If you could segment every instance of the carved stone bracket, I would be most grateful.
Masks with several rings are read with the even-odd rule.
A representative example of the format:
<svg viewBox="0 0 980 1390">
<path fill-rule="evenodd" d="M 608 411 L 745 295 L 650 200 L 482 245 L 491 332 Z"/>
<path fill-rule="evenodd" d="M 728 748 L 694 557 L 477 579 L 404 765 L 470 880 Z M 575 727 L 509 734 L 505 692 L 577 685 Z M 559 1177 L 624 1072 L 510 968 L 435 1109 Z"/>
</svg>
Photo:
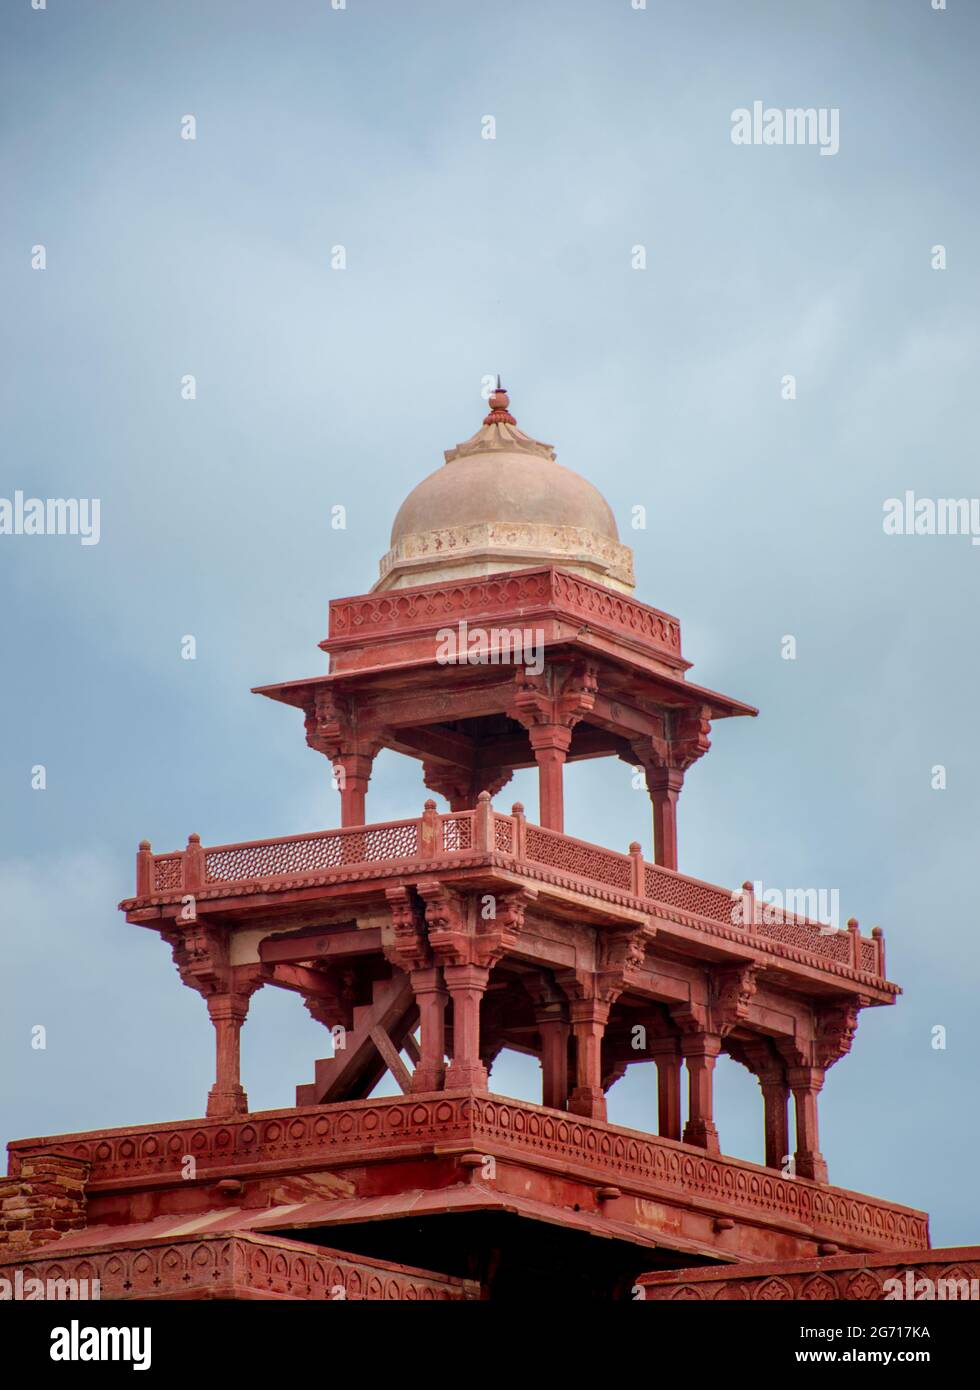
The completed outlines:
<svg viewBox="0 0 980 1390">
<path fill-rule="evenodd" d="M 472 954 L 473 963 L 491 968 L 509 951 L 516 945 L 524 926 L 525 911 L 536 899 L 539 893 L 532 887 L 527 886 L 495 894 L 494 915 L 485 919 L 480 915 L 477 920 L 477 931 L 473 941 Z"/>
<path fill-rule="evenodd" d="M 393 931 L 391 937 L 382 943 L 382 949 L 389 962 L 397 968 L 407 972 L 424 969 L 431 963 L 432 955 L 427 937 L 425 912 L 415 896 L 407 887 L 399 886 L 386 889 L 385 894 L 390 907 Z"/>
<path fill-rule="evenodd" d="M 732 1030 L 747 1019 L 750 1005 L 757 988 L 758 968 L 750 966 L 718 969 L 712 972 L 710 980 L 713 1029 L 720 1037 L 727 1037 Z"/>
<path fill-rule="evenodd" d="M 849 1052 L 857 1029 L 859 1010 L 871 1001 L 862 997 L 857 1002 L 821 1007 L 815 1010 L 815 1035 L 813 1043 L 813 1064 L 825 1071 Z"/>
<path fill-rule="evenodd" d="M 420 880 L 415 887 L 424 904 L 424 915 L 427 926 L 428 943 L 435 960 L 444 965 L 465 965 L 471 962 L 472 934 L 469 928 L 467 902 L 459 893 L 435 879 Z"/>
<path fill-rule="evenodd" d="M 515 691 L 507 714 L 530 731 L 536 728 L 555 726 L 570 730 L 594 708 L 598 685 L 596 664 L 588 661 L 576 661 L 567 668 L 549 666 L 539 674 L 532 674 L 522 669 L 515 674 Z"/>
</svg>

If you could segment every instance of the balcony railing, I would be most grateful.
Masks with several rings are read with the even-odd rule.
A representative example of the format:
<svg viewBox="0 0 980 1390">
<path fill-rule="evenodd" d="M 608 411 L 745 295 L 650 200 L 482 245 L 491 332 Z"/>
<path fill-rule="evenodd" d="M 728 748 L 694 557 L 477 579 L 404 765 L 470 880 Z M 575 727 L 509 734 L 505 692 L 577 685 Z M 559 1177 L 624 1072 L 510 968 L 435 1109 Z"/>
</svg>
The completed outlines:
<svg viewBox="0 0 980 1390">
<path fill-rule="evenodd" d="M 193 834 L 185 851 L 154 855 L 148 843 L 142 843 L 137 858 L 137 900 L 187 893 L 213 895 L 217 887 L 260 883 L 288 889 L 291 880 L 327 871 L 363 868 L 373 865 L 420 867 L 427 861 L 471 854 L 495 854 L 569 876 L 573 887 L 579 882 L 616 892 L 644 907 L 689 917 L 694 928 L 706 924 L 753 939 L 778 954 L 799 952 L 882 980 L 885 970 L 883 933 L 876 927 L 871 938 L 862 937 L 853 923 L 843 930 L 756 901 L 748 888 L 735 892 L 644 861 L 637 845 L 626 855 L 529 823 L 518 805 L 510 815 L 496 813 L 486 799 L 475 810 L 440 814 L 430 802 L 419 818 L 243 843 L 204 847 Z"/>
</svg>

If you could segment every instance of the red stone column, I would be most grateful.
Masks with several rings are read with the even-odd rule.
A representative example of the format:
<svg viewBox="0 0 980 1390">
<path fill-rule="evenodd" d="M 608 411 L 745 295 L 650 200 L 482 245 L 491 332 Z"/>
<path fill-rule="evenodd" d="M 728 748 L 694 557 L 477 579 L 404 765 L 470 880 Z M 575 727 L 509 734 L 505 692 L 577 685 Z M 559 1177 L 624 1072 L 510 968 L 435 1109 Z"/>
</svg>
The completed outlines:
<svg viewBox="0 0 980 1390">
<path fill-rule="evenodd" d="M 696 1033 L 683 1036 L 681 1044 L 689 1075 L 689 1097 L 688 1118 L 683 1135 L 684 1142 L 702 1147 L 712 1153 L 720 1152 L 718 1132 L 713 1120 L 713 1072 L 716 1059 L 720 1051 L 720 1037 L 709 1033 Z"/>
<path fill-rule="evenodd" d="M 769 1076 L 760 1078 L 760 1087 L 763 1095 L 764 1109 L 765 1165 L 781 1171 L 784 1161 L 789 1152 L 788 1108 L 789 1088 L 783 1079 Z"/>
<path fill-rule="evenodd" d="M 447 996 L 441 972 L 437 966 L 410 972 L 410 979 L 420 1013 L 420 1057 L 413 1074 L 412 1091 L 434 1091 L 442 1088 L 445 1074 L 445 1010 Z"/>
<path fill-rule="evenodd" d="M 569 1025 L 564 1016 L 563 1007 L 559 1004 L 547 1004 L 538 1008 L 535 1015 L 541 1039 L 542 1091 L 542 1104 L 547 1107 L 565 1111 L 568 1101 L 568 1049 Z"/>
<path fill-rule="evenodd" d="M 489 968 L 471 965 L 445 965 L 444 976 L 453 1006 L 453 1057 L 445 1077 L 446 1089 L 464 1088 L 487 1089 L 488 1073 L 480 1058 L 480 1006 L 489 976 Z"/>
<path fill-rule="evenodd" d="M 818 1129 L 817 1097 L 823 1085 L 824 1073 L 821 1068 L 807 1066 L 792 1068 L 788 1071 L 787 1078 L 794 1096 L 796 1120 L 796 1142 L 795 1167 L 797 1176 L 808 1178 L 824 1183 L 828 1182 L 828 1171 L 826 1162 L 819 1150 Z"/>
<path fill-rule="evenodd" d="M 676 1140 L 681 1139 L 681 1058 L 678 1044 L 672 1038 L 654 1042 L 650 1048 L 657 1068 L 658 1090 L 658 1132 L 660 1136 Z"/>
<path fill-rule="evenodd" d="M 207 1007 L 216 1032 L 216 1081 L 209 1093 L 206 1112 L 208 1117 L 221 1117 L 247 1113 L 248 1107 L 246 1094 L 240 1083 L 240 1031 L 248 1012 L 248 998 L 240 995 L 216 994 L 207 998 Z"/>
<path fill-rule="evenodd" d="M 606 1120 L 606 1102 L 602 1085 L 601 1046 L 611 1007 L 610 1003 L 594 998 L 572 999 L 569 1006 L 576 1045 L 576 1085 L 569 1098 L 568 1107 L 570 1112 L 600 1120 Z"/>
<path fill-rule="evenodd" d="M 677 803 L 684 776 L 683 770 L 675 768 L 647 768 L 646 780 L 653 807 L 654 839 L 654 857 L 657 864 L 676 871 L 678 864 L 677 837 Z"/>
<path fill-rule="evenodd" d="M 529 731 L 530 741 L 539 770 L 539 822 L 543 827 L 561 832 L 564 828 L 563 811 L 563 770 L 573 731 L 565 725 L 553 724 L 532 725 Z"/>
<path fill-rule="evenodd" d="M 374 758 L 374 754 L 348 753 L 341 752 L 334 759 L 334 766 L 338 773 L 341 802 L 341 827 L 365 825 L 366 795 Z"/>
</svg>

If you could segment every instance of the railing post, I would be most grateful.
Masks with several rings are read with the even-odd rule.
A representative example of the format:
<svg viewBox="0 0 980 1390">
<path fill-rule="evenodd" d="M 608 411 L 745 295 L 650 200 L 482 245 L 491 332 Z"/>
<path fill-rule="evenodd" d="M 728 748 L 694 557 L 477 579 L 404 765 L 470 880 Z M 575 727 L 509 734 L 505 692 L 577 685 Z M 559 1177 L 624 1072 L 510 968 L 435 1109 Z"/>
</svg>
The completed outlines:
<svg viewBox="0 0 980 1390">
<path fill-rule="evenodd" d="M 441 839 L 441 818 L 436 808 L 436 802 L 432 799 L 425 800 L 423 813 L 419 823 L 419 858 L 434 858 L 442 848 Z"/>
<path fill-rule="evenodd" d="M 634 841 L 629 845 L 629 851 L 631 858 L 631 891 L 634 897 L 645 897 L 644 864 L 642 856 L 642 848 L 640 844 Z"/>
<path fill-rule="evenodd" d="M 742 887 L 742 899 L 741 904 L 742 926 L 751 931 L 756 924 L 756 908 L 754 886 L 752 882 L 744 881 Z"/>
<path fill-rule="evenodd" d="M 876 970 L 879 977 L 883 979 L 886 978 L 885 969 L 885 945 L 883 929 L 879 926 L 872 927 L 872 938 L 876 945 Z"/>
<path fill-rule="evenodd" d="M 147 897 L 153 892 L 153 857 L 149 840 L 142 840 L 139 845 L 136 862 L 136 897 Z"/>
<path fill-rule="evenodd" d="M 526 827 L 525 809 L 522 803 L 515 802 L 512 807 L 512 813 L 515 828 L 513 849 L 514 857 L 521 860 L 525 859 Z"/>
<path fill-rule="evenodd" d="M 851 957 L 851 965 L 856 970 L 861 970 L 861 939 L 858 920 L 852 917 L 847 921 L 847 928 L 850 935 Z"/>
<path fill-rule="evenodd" d="M 485 790 L 480 792 L 474 814 L 473 849 L 491 853 L 495 847 L 495 842 L 492 804 L 489 792 Z"/>
<path fill-rule="evenodd" d="M 197 891 L 205 886 L 205 858 L 204 851 L 201 846 L 199 834 L 193 833 L 188 836 L 188 845 L 182 856 L 182 887 L 191 892 Z"/>
</svg>

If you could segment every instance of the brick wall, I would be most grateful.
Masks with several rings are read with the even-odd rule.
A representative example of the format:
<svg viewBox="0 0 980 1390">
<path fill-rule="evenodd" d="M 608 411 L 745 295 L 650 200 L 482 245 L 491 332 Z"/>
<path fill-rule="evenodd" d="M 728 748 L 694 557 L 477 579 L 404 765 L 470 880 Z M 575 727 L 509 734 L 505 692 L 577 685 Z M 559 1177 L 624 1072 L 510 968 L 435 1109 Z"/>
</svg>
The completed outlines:
<svg viewBox="0 0 980 1390">
<path fill-rule="evenodd" d="M 54 1154 L 40 1154 L 24 1158 L 20 1172 L 15 1176 L 0 1179 L 0 1249 L 12 1250 L 29 1248 L 57 1240 L 68 1231 L 84 1227 L 86 1223 L 86 1207 L 85 1188 L 90 1169 L 88 1161 Z"/>
</svg>

